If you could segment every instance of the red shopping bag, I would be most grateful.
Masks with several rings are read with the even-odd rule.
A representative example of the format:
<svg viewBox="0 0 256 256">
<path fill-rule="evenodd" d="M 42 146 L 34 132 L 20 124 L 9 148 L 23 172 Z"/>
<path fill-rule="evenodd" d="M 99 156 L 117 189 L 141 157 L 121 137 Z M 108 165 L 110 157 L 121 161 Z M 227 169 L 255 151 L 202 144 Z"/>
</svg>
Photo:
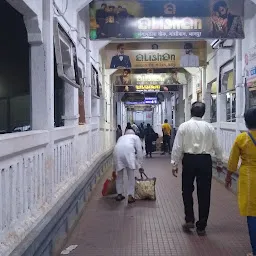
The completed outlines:
<svg viewBox="0 0 256 256">
<path fill-rule="evenodd" d="M 107 179 L 104 183 L 102 191 L 102 195 L 105 196 L 114 194 L 118 193 L 116 191 L 116 172 L 112 172 L 112 177 Z"/>
</svg>

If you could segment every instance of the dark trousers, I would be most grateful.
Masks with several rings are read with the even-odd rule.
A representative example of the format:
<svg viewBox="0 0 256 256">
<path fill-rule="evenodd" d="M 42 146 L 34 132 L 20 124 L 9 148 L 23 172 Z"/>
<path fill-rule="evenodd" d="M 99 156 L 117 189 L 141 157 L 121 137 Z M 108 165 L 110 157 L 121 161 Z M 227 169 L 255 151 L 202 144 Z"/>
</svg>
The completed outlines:
<svg viewBox="0 0 256 256">
<path fill-rule="evenodd" d="M 247 217 L 248 226 L 249 230 L 250 239 L 252 248 L 253 255 L 256 255 L 256 218 L 255 216 L 253 217 Z"/>
<path fill-rule="evenodd" d="M 212 159 L 210 155 L 200 155 L 184 154 L 183 162 L 182 185 L 182 189 L 183 199 L 185 211 L 185 221 L 194 223 L 195 219 L 193 205 L 193 200 L 194 182 L 196 179 L 197 189 L 197 193 L 199 209 L 199 220 L 196 224 L 196 226 L 199 230 L 203 230 L 206 228 L 209 214 L 211 193 L 212 171 Z"/>
<path fill-rule="evenodd" d="M 168 149 L 168 152 L 171 152 L 171 147 L 170 136 L 168 135 L 164 135 L 163 137 L 163 141 L 164 151 L 162 152 L 167 152 Z"/>
<path fill-rule="evenodd" d="M 152 153 L 152 148 L 153 150 L 152 144 L 152 140 L 147 140 L 146 138 L 145 142 L 145 146 L 146 154 L 149 155 L 147 154 L 151 155 Z"/>
</svg>

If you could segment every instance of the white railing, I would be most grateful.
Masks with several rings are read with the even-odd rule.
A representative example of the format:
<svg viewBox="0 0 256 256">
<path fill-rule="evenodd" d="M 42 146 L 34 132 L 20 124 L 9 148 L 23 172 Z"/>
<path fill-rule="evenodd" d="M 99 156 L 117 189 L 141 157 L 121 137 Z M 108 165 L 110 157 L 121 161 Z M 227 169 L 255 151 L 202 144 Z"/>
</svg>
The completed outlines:
<svg viewBox="0 0 256 256">
<path fill-rule="evenodd" d="M 236 130 L 224 129 L 221 128 L 220 130 L 219 141 L 221 144 L 223 151 L 224 158 L 226 161 L 229 157 L 231 149 L 236 137 Z"/>
<path fill-rule="evenodd" d="M 1 135 L 0 138 L 0 237 L 0 256 L 7 256 L 11 251 L 32 229 L 71 186 L 84 174 L 89 170 L 89 166 L 95 161 L 96 157 L 110 149 L 113 145 L 115 131 L 103 128 L 99 129 L 96 124 L 88 126 L 68 127 L 57 128 L 53 132 L 43 131 L 35 131 L 13 134 Z"/>
<path fill-rule="evenodd" d="M 226 162 L 227 162 L 232 148 L 234 142 L 239 132 L 242 132 L 246 130 L 246 128 L 244 124 L 236 125 L 238 124 L 234 123 L 221 122 L 219 126 L 217 125 L 219 124 L 215 123 L 213 125 L 215 128 L 218 135 L 219 143 L 220 143 L 223 150 L 224 160 Z"/>
</svg>

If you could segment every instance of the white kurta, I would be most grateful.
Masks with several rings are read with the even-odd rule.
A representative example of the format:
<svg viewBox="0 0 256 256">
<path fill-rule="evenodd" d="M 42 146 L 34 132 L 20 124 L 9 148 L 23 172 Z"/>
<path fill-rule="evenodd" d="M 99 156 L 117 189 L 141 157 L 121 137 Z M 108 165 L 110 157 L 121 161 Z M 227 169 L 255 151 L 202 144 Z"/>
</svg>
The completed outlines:
<svg viewBox="0 0 256 256">
<path fill-rule="evenodd" d="M 113 154 L 115 170 L 118 172 L 126 168 L 133 170 L 137 169 L 142 167 L 143 159 L 142 144 L 140 139 L 137 135 L 131 134 L 127 134 L 121 137 L 120 137 L 114 149 L 114 153 Z"/>
</svg>

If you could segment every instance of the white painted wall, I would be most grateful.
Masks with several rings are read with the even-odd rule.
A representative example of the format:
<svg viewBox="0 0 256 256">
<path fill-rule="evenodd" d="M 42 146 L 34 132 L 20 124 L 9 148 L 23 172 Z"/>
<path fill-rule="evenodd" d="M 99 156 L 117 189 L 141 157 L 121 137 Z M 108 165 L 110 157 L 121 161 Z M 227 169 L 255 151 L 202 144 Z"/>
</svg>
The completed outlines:
<svg viewBox="0 0 256 256">
<path fill-rule="evenodd" d="M 68 7 L 65 13 L 65 1 L 59 0 L 14 0 L 8 0 L 17 10 L 23 14 L 27 28 L 30 46 L 32 102 L 32 123 L 33 131 L 13 134 L 0 135 L 0 167 L 1 171 L 0 183 L 6 185 L 1 187 L 0 206 L 0 256 L 7 256 L 12 250 L 42 219 L 63 195 L 65 193 L 75 187 L 82 175 L 86 174 L 93 162 L 98 161 L 104 152 L 112 149 L 115 139 L 115 117 L 113 111 L 113 97 L 109 79 L 104 70 L 99 52 L 106 42 L 90 42 L 88 27 L 89 21 L 88 8 L 84 6 L 90 2 L 85 0 L 68 1 Z M 54 128 L 54 105 L 53 38 L 53 17 L 58 17 L 59 22 L 70 35 L 77 47 L 78 62 L 84 67 L 84 73 L 86 82 L 85 97 L 86 125 L 78 125 L 78 90 L 70 85 L 65 83 L 65 127 Z M 98 99 L 92 100 L 90 87 L 91 83 L 90 67 L 92 62 L 99 72 L 99 78 L 103 85 L 103 98 L 108 105 L 107 111 L 100 112 L 102 100 Z M 107 114 L 107 122 L 101 122 L 104 114 Z M 56 6 L 60 11 L 64 14 L 57 14 Z M 123 123 L 126 116 L 123 108 Z"/>
</svg>

